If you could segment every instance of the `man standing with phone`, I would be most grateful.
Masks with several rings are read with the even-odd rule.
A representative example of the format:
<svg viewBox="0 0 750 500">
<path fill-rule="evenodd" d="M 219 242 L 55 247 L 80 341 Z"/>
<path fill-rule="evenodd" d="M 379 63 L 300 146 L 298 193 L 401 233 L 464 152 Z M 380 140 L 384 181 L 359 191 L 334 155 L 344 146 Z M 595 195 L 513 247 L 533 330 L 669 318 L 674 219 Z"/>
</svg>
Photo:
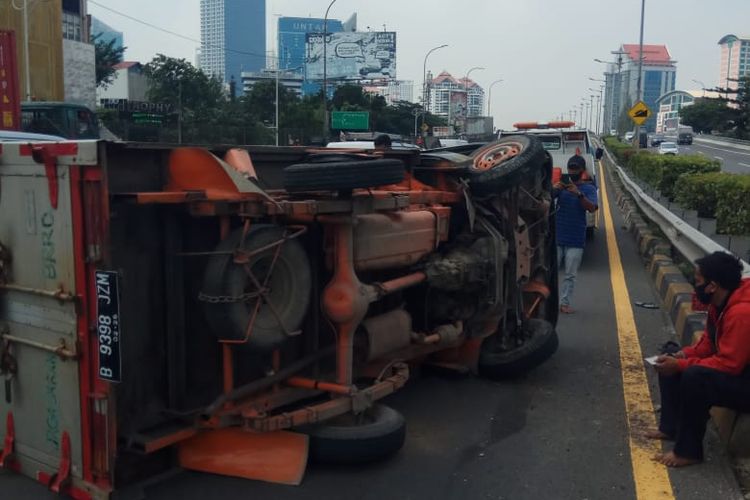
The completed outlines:
<svg viewBox="0 0 750 500">
<path fill-rule="evenodd" d="M 568 160 L 567 167 L 568 173 L 563 175 L 560 182 L 554 184 L 554 196 L 557 201 L 556 224 L 557 238 L 558 268 L 564 268 L 564 277 L 561 285 L 560 300 L 560 311 L 565 314 L 571 314 L 575 311 L 570 306 L 578 270 L 582 260 L 586 237 L 586 212 L 595 212 L 598 208 L 597 191 L 593 183 L 582 179 L 586 166 L 585 159 L 579 155 L 574 155 Z"/>
</svg>

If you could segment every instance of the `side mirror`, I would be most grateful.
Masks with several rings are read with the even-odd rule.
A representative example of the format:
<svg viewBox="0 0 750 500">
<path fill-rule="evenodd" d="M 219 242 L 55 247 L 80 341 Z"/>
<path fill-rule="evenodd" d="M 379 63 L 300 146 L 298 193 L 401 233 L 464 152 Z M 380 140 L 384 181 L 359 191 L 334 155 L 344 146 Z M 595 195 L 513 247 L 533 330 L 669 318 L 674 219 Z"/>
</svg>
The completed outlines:
<svg viewBox="0 0 750 500">
<path fill-rule="evenodd" d="M 603 149 L 599 147 L 600 148 L 597 148 L 595 152 L 595 156 L 596 160 L 601 160 L 601 157 L 602 159 L 604 153 Z"/>
</svg>

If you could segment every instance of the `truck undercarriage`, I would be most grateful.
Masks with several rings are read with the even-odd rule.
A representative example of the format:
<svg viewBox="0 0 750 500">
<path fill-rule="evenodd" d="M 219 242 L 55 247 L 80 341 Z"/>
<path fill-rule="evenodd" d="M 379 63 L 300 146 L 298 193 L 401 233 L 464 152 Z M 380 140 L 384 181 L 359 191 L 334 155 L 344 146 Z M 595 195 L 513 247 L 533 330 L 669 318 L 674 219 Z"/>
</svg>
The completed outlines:
<svg viewBox="0 0 750 500">
<path fill-rule="evenodd" d="M 557 349 L 557 275 L 551 191 L 552 163 L 535 137 L 512 136 L 479 148 L 469 156 L 450 152 L 319 150 L 300 148 L 181 148 L 91 142 L 3 146 L 0 162 L 0 322 L 3 338 L 3 372 L 9 397 L 0 406 L 0 414 L 16 426 L 5 425 L 6 447 L 1 464 L 42 480 L 65 476 L 58 486 L 81 497 L 99 496 L 176 464 L 203 471 L 299 485 L 308 459 L 331 462 L 355 462 L 385 457 L 401 448 L 405 435 L 404 417 L 378 402 L 407 383 L 411 367 L 427 364 L 493 378 L 517 376 L 547 359 Z M 56 427 L 44 424 L 51 439 L 32 440 L 34 411 L 58 414 Z M 32 375 L 36 362 L 49 367 L 45 382 Z"/>
</svg>

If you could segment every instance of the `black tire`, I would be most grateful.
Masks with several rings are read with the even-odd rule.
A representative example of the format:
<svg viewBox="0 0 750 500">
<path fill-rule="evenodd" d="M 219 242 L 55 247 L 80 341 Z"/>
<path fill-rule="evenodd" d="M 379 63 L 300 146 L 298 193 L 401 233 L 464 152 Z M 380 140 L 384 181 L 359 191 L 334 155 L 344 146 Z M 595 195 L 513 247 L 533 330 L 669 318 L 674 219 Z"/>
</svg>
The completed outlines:
<svg viewBox="0 0 750 500">
<path fill-rule="evenodd" d="M 468 168 L 471 189 L 481 194 L 495 191 L 507 184 L 507 178 L 514 174 L 532 167 L 542 167 L 546 159 L 545 151 L 541 140 L 535 136 L 525 135 L 517 135 L 504 137 L 477 150 L 472 155 L 473 161 Z M 491 158 L 504 154 L 512 153 L 512 155 L 496 164 Z"/>
<path fill-rule="evenodd" d="M 398 411 L 381 404 L 377 404 L 365 412 L 365 422 L 358 425 L 352 425 L 354 416 L 350 414 L 341 416 L 323 424 L 300 428 L 299 431 L 308 434 L 310 439 L 310 459 L 316 463 L 339 464 L 364 463 L 383 459 L 398 451 L 404 445 L 406 429 L 405 419 Z"/>
<path fill-rule="evenodd" d="M 494 341 L 492 337 L 487 338 L 481 348 L 478 366 L 480 375 L 494 380 L 518 377 L 541 364 L 555 353 L 559 343 L 557 334 L 552 324 L 547 321 L 539 319 L 530 319 L 526 325 L 532 333 L 532 337 L 516 349 L 505 351 L 493 351 Z"/>
<path fill-rule="evenodd" d="M 311 266 L 304 248 L 297 238 L 283 243 L 269 283 L 269 298 L 276 308 L 287 331 L 292 332 L 300 328 L 308 309 L 312 287 Z M 231 254 L 219 254 L 211 257 L 205 271 L 203 285 L 203 293 L 210 301 L 210 297 L 234 297 L 255 289 L 242 265 L 235 263 Z M 207 319 L 216 336 L 221 340 L 244 340 L 251 313 L 256 303 L 255 298 L 244 301 L 214 303 L 204 300 L 204 308 Z M 256 351 L 265 352 L 275 348 L 288 338 L 268 305 L 263 303 L 258 313 L 252 333 L 246 346 Z M 253 226 L 242 242 L 242 228 L 233 232 L 216 247 L 217 252 L 231 252 L 240 247 L 249 252 L 272 244 L 284 236 L 284 228 L 272 225 Z M 277 247 L 273 247 L 250 257 L 248 264 L 262 284 Z"/>
<path fill-rule="evenodd" d="M 352 161 L 339 161 L 317 162 L 292 165 L 284 169 L 284 188 L 290 192 L 313 191 L 335 191 L 374 187 L 399 183 L 404 179 L 405 173 L 403 162 L 393 159 L 378 159 L 374 160 Z"/>
</svg>

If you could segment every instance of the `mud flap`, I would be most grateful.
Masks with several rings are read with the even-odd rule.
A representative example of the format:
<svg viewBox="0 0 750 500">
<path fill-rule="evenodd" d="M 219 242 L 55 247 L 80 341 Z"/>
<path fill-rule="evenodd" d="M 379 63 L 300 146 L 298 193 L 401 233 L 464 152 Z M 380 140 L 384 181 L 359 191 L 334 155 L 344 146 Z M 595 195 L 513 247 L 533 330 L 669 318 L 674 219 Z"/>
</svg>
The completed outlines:
<svg viewBox="0 0 750 500">
<path fill-rule="evenodd" d="M 255 433 L 236 428 L 227 428 L 203 432 L 180 444 L 178 456 L 180 465 L 187 469 L 210 473 L 296 486 L 301 483 L 306 468 L 309 448 L 309 439 L 307 435 L 285 431 Z"/>
</svg>

